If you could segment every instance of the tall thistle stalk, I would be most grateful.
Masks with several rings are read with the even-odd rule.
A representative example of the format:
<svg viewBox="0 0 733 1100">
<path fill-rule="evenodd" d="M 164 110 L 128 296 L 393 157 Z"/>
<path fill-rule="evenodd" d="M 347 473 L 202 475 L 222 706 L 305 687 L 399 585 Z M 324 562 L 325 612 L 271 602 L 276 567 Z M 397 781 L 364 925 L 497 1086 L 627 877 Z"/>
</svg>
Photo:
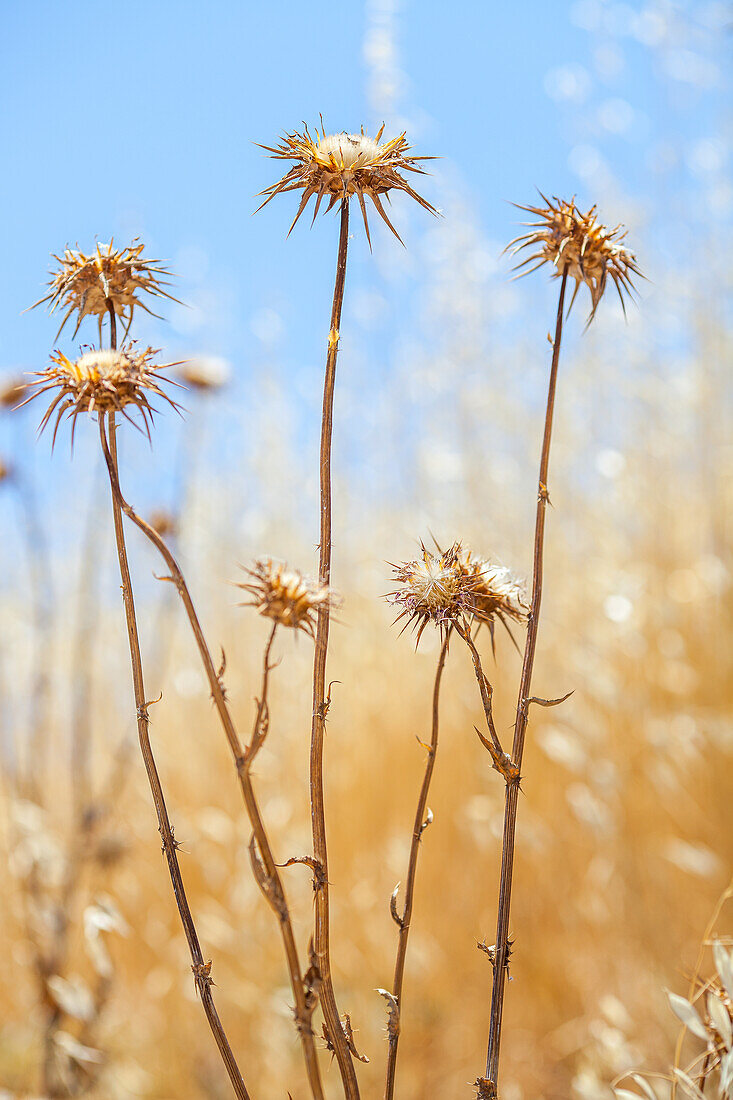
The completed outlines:
<svg viewBox="0 0 733 1100">
<path fill-rule="evenodd" d="M 290 232 L 315 195 L 314 221 L 324 196 L 328 201 L 327 211 L 340 204 L 340 227 L 336 274 L 328 340 L 322 410 L 320 456 L 320 532 L 319 581 L 322 586 L 330 586 L 332 518 L 331 458 L 334 392 L 347 259 L 350 197 L 358 196 L 367 239 L 371 245 L 365 198 L 369 197 L 381 218 L 399 240 L 379 198 L 393 189 L 404 191 L 427 210 L 436 211 L 410 187 L 400 171 L 423 172 L 417 162 L 428 158 L 408 156 L 409 146 L 404 135 L 380 144 L 384 126 L 373 139 L 364 134 L 327 134 L 315 130 L 315 141 L 307 130 L 286 135 L 276 147 L 263 147 L 276 159 L 293 162 L 291 168 L 277 183 L 265 190 L 263 206 L 281 192 L 302 189 L 301 199 Z M 315 902 L 314 949 L 321 982 L 320 996 L 328 1045 L 336 1056 L 347 1100 L 358 1100 L 359 1090 L 353 1060 L 354 1051 L 348 1019 L 342 1024 L 335 996 L 331 970 L 329 876 L 324 783 L 324 747 L 325 725 L 330 702 L 326 697 L 326 674 L 330 619 L 329 606 L 319 607 L 314 660 L 310 768 L 310 780 Z"/>
<path fill-rule="evenodd" d="M 576 281 L 568 313 L 582 284 L 587 286 L 592 300 L 588 325 L 592 322 L 609 279 L 614 283 L 625 312 L 624 294 L 633 293 L 632 275 L 639 274 L 634 257 L 621 243 L 626 233 L 618 226 L 610 230 L 597 221 L 595 207 L 583 215 L 572 202 L 543 197 L 544 207 L 520 207 L 539 219 L 527 224 L 529 229 L 508 246 L 515 254 L 529 247 L 530 255 L 519 264 L 518 271 L 535 261 L 532 271 L 549 262 L 560 285 L 547 398 L 538 485 L 533 555 L 532 591 L 516 712 L 511 757 L 496 769 L 502 771 L 506 785 L 496 939 L 490 955 L 493 971 L 488 1044 L 485 1075 L 476 1080 L 478 1100 L 493 1100 L 497 1097 L 505 986 L 511 952 L 510 922 L 518 804 L 524 748 L 531 703 L 552 707 L 568 698 L 542 699 L 530 695 L 537 644 L 543 587 L 546 508 L 549 502 L 548 479 L 554 408 L 563 326 L 566 289 L 569 277 Z M 484 701 L 488 721 L 490 717 L 490 698 Z M 480 687 L 485 679 L 476 665 Z M 490 753 L 492 747 L 482 738 Z"/>
<path fill-rule="evenodd" d="M 562 270 L 540 465 L 534 538 L 532 590 L 511 757 L 513 771 L 506 783 L 504 820 L 497 925 L 493 962 L 493 975 L 486 1077 L 497 1087 L 505 982 L 511 952 L 509 933 L 517 812 L 523 754 L 529 713 L 531 685 L 541 609 L 544 553 L 545 515 L 549 499 L 547 487 L 555 395 L 562 331 L 565 294 L 568 272 L 567 262 Z"/>
<path fill-rule="evenodd" d="M 321 978 L 321 1004 L 330 1040 L 335 1050 L 346 1088 L 347 1097 L 358 1096 L 358 1087 L 352 1060 L 340 1021 L 331 974 L 329 876 L 323 765 L 325 726 L 328 708 L 326 701 L 326 669 L 330 624 L 330 608 L 327 604 L 318 610 L 314 657 L 310 766 L 310 779 L 313 856 L 317 865 L 315 903 L 314 946 Z M 333 428 L 333 408 L 339 335 L 344 294 L 348 243 L 349 209 L 348 198 L 341 200 L 338 256 L 324 381 L 319 468 L 320 488 L 319 583 L 327 588 L 331 583 L 332 523 L 331 452 Z"/>
</svg>

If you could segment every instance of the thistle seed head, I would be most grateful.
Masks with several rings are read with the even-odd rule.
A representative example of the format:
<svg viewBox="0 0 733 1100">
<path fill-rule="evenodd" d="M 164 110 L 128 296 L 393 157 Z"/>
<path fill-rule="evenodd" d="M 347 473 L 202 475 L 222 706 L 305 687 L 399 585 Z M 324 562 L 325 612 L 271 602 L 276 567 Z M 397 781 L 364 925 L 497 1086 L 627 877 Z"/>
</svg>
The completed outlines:
<svg viewBox="0 0 733 1100">
<path fill-rule="evenodd" d="M 178 535 L 179 525 L 175 515 L 169 511 L 162 509 L 157 509 L 150 514 L 148 522 L 163 539 L 174 538 Z"/>
<path fill-rule="evenodd" d="M 211 392 L 222 388 L 228 383 L 230 375 L 228 363 L 223 359 L 211 356 L 192 359 L 182 363 L 177 372 L 177 376 L 185 386 L 200 392 Z"/>
<path fill-rule="evenodd" d="M 160 277 L 171 275 L 159 261 L 142 257 L 144 245 L 136 240 L 123 249 L 115 249 L 111 240 L 108 245 L 97 243 L 95 251 L 87 255 L 79 249 L 66 248 L 62 256 L 52 255 L 59 267 L 51 273 L 50 292 L 30 308 L 49 302 L 49 312 L 54 313 L 57 309 L 65 311 L 57 334 L 57 338 L 73 313 L 77 313 L 74 337 L 86 315 L 97 315 L 101 342 L 102 322 L 112 303 L 116 317 L 120 318 L 125 326 L 124 339 L 130 331 L 135 308 L 139 307 L 152 316 L 158 317 L 140 298 L 141 293 L 178 302 L 163 288 L 171 284 Z"/>
<path fill-rule="evenodd" d="M 161 388 L 161 383 L 176 384 L 158 373 L 166 367 L 177 364 L 158 365 L 153 362 L 156 351 L 149 347 L 141 352 L 132 344 L 117 350 L 89 350 L 73 361 L 57 350 L 51 357 L 52 366 L 33 375 L 39 380 L 29 385 L 36 391 L 27 400 L 33 399 L 46 392 L 52 392 L 54 396 L 41 421 L 39 431 L 43 431 L 51 418 L 55 416 L 53 437 L 54 442 L 62 419 L 67 412 L 72 421 L 72 443 L 78 414 L 85 411 L 90 413 L 119 412 L 128 419 L 131 406 L 139 411 L 149 436 L 154 410 L 149 401 L 150 394 L 163 398 L 174 409 L 180 408 Z"/>
<path fill-rule="evenodd" d="M 429 621 L 440 628 L 441 632 L 454 625 L 464 632 L 474 623 L 486 623 L 492 629 L 495 617 L 506 623 L 507 618 L 518 620 L 526 617 L 522 587 L 505 568 L 474 557 L 456 541 L 446 551 L 438 548 L 435 554 L 422 545 L 420 557 L 412 561 L 393 566 L 396 580 L 400 587 L 387 595 L 387 599 L 400 610 L 395 622 L 405 618 L 417 631 L 417 644 Z"/>
<path fill-rule="evenodd" d="M 27 387 L 27 383 L 24 377 L 11 376 L 4 379 L 0 383 L 0 408 L 11 411 L 18 407 L 23 401 Z"/>
<path fill-rule="evenodd" d="M 334 600 L 333 593 L 329 588 L 317 585 L 297 571 L 289 569 L 286 564 L 268 559 L 258 559 L 252 567 L 246 569 L 250 581 L 237 585 L 253 597 L 242 606 L 255 606 L 260 614 L 283 626 L 296 630 L 301 630 L 313 637 L 319 609 L 330 606 Z"/>
<path fill-rule="evenodd" d="M 473 581 L 474 616 L 476 620 L 490 625 L 495 616 L 504 622 L 508 619 L 519 621 L 526 619 L 528 610 L 524 585 L 505 567 L 481 558 L 473 557 L 470 549 L 461 553 L 462 567 L 467 576 Z"/>
<path fill-rule="evenodd" d="M 367 239 L 371 245 L 365 198 L 369 197 L 381 218 L 400 241 L 399 236 L 385 213 L 380 196 L 394 189 L 405 192 L 427 211 L 437 215 L 436 210 L 412 188 L 402 172 L 425 174 L 419 163 L 433 158 L 408 155 L 410 148 L 405 133 L 382 143 L 384 124 L 373 139 L 362 131 L 358 134 L 344 132 L 328 135 L 315 129 L 315 140 L 306 127 L 302 133 L 294 132 L 283 137 L 276 147 L 261 146 L 275 159 L 295 162 L 288 172 L 275 184 L 260 193 L 266 196 L 263 206 L 279 193 L 303 189 L 300 204 L 290 228 L 290 233 L 311 199 L 315 195 L 314 221 L 324 197 L 328 200 L 326 213 L 338 202 L 356 195 L 361 208 Z"/>
<path fill-rule="evenodd" d="M 522 277 L 548 262 L 554 267 L 553 278 L 561 277 L 567 268 L 568 277 L 575 280 L 575 287 L 568 314 L 583 283 L 588 287 L 591 299 L 591 311 L 587 323 L 593 320 L 609 278 L 614 282 L 625 315 L 625 296 L 632 298 L 634 291 L 633 276 L 642 276 L 632 252 L 622 244 L 627 232 L 621 225 L 609 229 L 598 221 L 595 205 L 585 215 L 578 210 L 574 197 L 570 202 L 554 197 L 552 202 L 541 195 L 545 207 L 517 206 L 533 215 L 539 220 L 524 223 L 531 231 L 516 238 L 506 248 L 514 255 L 531 248 L 531 254 L 515 267 Z M 520 270 L 535 260 L 535 266 L 526 271 Z"/>
</svg>

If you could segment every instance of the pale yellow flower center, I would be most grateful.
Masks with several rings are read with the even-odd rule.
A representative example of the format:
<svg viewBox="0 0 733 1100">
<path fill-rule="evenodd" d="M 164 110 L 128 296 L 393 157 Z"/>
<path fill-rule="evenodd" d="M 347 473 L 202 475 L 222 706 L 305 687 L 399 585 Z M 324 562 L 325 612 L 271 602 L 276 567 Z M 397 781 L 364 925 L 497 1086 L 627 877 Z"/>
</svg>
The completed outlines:
<svg viewBox="0 0 733 1100">
<path fill-rule="evenodd" d="M 356 169 L 364 166 L 374 161 L 379 155 L 380 146 L 375 140 L 365 135 L 342 133 L 325 136 L 318 144 L 316 151 L 317 158 L 322 161 L 328 161 L 332 155 L 338 166 L 347 169 Z"/>
<path fill-rule="evenodd" d="M 89 380 L 94 382 L 102 380 L 107 380 L 117 382 L 123 377 L 132 377 L 138 373 L 134 364 L 123 354 L 117 351 L 109 350 L 98 350 L 85 353 L 72 365 L 72 372 L 78 381 Z"/>
<path fill-rule="evenodd" d="M 454 567 L 446 567 L 442 559 L 426 556 L 426 560 L 415 564 L 409 578 L 409 585 L 414 597 L 422 606 L 431 611 L 439 611 L 451 605 L 460 585 L 460 575 Z"/>
</svg>

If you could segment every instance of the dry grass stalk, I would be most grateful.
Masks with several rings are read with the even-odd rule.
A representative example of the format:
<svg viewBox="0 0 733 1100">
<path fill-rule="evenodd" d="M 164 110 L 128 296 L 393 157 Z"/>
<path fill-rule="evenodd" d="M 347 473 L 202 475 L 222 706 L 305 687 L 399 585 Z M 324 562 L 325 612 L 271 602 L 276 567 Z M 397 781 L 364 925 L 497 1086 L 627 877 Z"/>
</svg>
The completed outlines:
<svg viewBox="0 0 733 1100">
<path fill-rule="evenodd" d="M 670 1074 L 627 1072 L 616 1078 L 612 1085 L 617 1100 L 658 1099 L 658 1092 L 651 1087 L 650 1080 L 665 1082 L 667 1100 L 676 1100 L 681 1093 L 691 1100 L 703 1100 L 708 1086 L 715 1087 L 715 1096 L 728 1100 L 733 1096 L 733 947 L 733 937 L 717 935 L 715 931 L 723 909 L 733 897 L 733 881 L 720 897 L 704 935 L 686 997 L 667 991 L 670 1008 L 682 1025 L 675 1047 L 674 1062 Z M 683 1065 L 683 1049 L 689 1037 L 698 1048 L 694 1058 Z M 713 956 L 707 977 L 702 977 L 705 957 L 708 952 Z M 639 1092 L 618 1086 L 628 1079 L 637 1086 Z"/>
<path fill-rule="evenodd" d="M 32 662 L 32 683 L 28 691 L 29 708 L 27 719 L 27 732 L 24 741 L 25 753 L 19 752 L 20 759 L 18 780 L 24 796 L 39 804 L 43 801 L 47 763 L 47 738 L 49 719 L 49 700 L 54 598 L 50 554 L 33 483 L 20 467 L 0 459 L 0 483 L 16 495 L 20 513 L 20 527 L 24 543 L 32 597 L 32 619 L 34 630 L 34 652 Z M 20 397 L 28 389 L 24 381 L 23 386 L 13 385 L 12 391 L 18 400 L 7 408 L 17 408 Z"/>
<path fill-rule="evenodd" d="M 368 196 L 391 231 L 398 236 L 384 210 L 379 196 L 395 189 L 404 191 L 427 210 L 434 211 L 412 188 L 400 173 L 403 169 L 419 173 L 418 158 L 407 156 L 408 146 L 404 135 L 380 145 L 383 128 L 374 140 L 365 135 L 316 133 L 316 141 L 306 132 L 287 135 L 277 147 L 265 147 L 273 158 L 293 162 L 290 170 L 275 184 L 265 190 L 263 206 L 280 193 L 298 190 L 303 192 L 290 232 L 312 197 L 316 196 L 313 221 L 325 196 L 328 200 L 327 211 L 340 203 L 340 225 L 335 282 L 329 330 L 323 396 L 320 454 L 320 527 L 319 584 L 324 588 L 331 586 L 332 516 L 331 460 L 334 393 L 347 260 L 350 197 L 358 196 L 367 238 L 371 247 L 365 200 Z M 318 608 L 314 662 L 310 776 L 313 858 L 320 872 L 314 876 L 315 900 L 314 950 L 321 976 L 321 1001 L 328 1041 L 337 1060 L 347 1100 L 358 1100 L 359 1090 L 350 1046 L 339 1014 L 331 977 L 329 883 L 323 768 L 325 725 L 330 702 L 326 697 L 326 669 L 330 621 L 329 604 Z"/>
</svg>

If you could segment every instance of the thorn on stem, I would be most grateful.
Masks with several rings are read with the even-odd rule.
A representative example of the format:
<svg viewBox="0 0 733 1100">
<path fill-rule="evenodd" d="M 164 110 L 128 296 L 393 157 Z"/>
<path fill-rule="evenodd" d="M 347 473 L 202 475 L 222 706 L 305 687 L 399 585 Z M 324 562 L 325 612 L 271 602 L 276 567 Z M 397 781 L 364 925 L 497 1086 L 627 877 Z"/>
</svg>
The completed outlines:
<svg viewBox="0 0 733 1100">
<path fill-rule="evenodd" d="M 395 1042 L 399 1036 L 400 1032 L 400 1012 L 397 1000 L 392 993 L 385 989 L 381 988 L 375 989 L 387 1002 L 388 1019 L 387 1028 L 387 1033 L 390 1044 Z"/>
<path fill-rule="evenodd" d="M 349 1013 L 345 1013 L 341 1018 L 342 1028 L 346 1039 L 347 1045 L 352 1055 L 364 1064 L 369 1064 L 369 1058 L 359 1053 L 356 1047 L 354 1037 L 354 1032 Z"/>
<path fill-rule="evenodd" d="M 327 696 L 323 702 L 319 704 L 316 710 L 317 716 L 325 723 L 331 704 L 331 690 L 333 685 L 342 682 L 337 680 L 334 680 L 329 683 Z"/>
<path fill-rule="evenodd" d="M 495 1084 L 489 1078 L 479 1077 L 474 1083 L 477 1090 L 476 1095 L 476 1100 L 497 1100 L 498 1094 Z"/>
<path fill-rule="evenodd" d="M 477 948 L 481 951 L 486 954 L 493 969 L 496 961 L 496 949 L 495 945 L 487 946 L 485 939 L 479 943 L 477 940 Z"/>
<path fill-rule="evenodd" d="M 517 785 L 521 782 L 521 778 L 519 766 L 513 762 L 510 756 L 505 752 L 500 752 L 490 739 L 485 737 L 478 728 L 474 726 L 475 731 L 482 743 L 489 753 L 492 759 L 492 768 L 500 773 L 503 777 L 508 786 Z"/>
<path fill-rule="evenodd" d="M 192 969 L 194 976 L 195 985 L 202 999 L 211 986 L 215 984 L 211 976 L 212 960 L 205 962 L 192 964 Z"/>
<path fill-rule="evenodd" d="M 307 865 L 311 870 L 313 875 L 313 888 L 315 892 L 327 885 L 327 878 L 322 863 L 314 858 L 309 856 L 304 856 L 300 857 L 292 857 L 283 864 L 275 865 L 284 868 L 299 864 Z"/>
<path fill-rule="evenodd" d="M 404 927 L 404 918 L 399 915 L 397 908 L 397 899 L 399 890 L 401 883 L 398 882 L 393 891 L 390 900 L 390 913 L 394 921 L 402 931 Z"/>
</svg>

